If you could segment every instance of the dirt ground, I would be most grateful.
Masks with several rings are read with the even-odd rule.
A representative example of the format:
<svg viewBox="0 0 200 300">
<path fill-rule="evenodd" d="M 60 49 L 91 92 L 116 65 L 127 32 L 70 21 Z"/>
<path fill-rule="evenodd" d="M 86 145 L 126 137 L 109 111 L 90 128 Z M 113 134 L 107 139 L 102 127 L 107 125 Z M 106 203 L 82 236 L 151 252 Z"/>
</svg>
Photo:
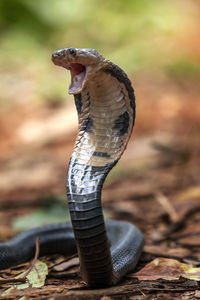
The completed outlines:
<svg viewBox="0 0 200 300">
<path fill-rule="evenodd" d="M 145 236 L 145 245 L 139 264 L 134 272 L 127 275 L 121 283 L 116 286 L 105 289 L 89 290 L 81 280 L 77 259 L 69 258 L 67 262 L 65 257 L 56 256 L 44 257 L 40 260 L 47 263 L 49 270 L 44 286 L 38 288 L 29 286 L 25 289 L 13 289 L 9 293 L 5 293 L 12 284 L 18 282 L 15 277 L 29 268 L 30 263 L 0 272 L 0 291 L 2 299 L 99 299 L 103 300 L 118 299 L 200 299 L 200 186 L 199 181 L 200 169 L 199 156 L 200 148 L 199 135 L 200 121 L 199 117 L 200 109 L 199 99 L 200 88 L 196 82 L 183 81 L 174 83 L 168 79 L 163 80 L 146 78 L 137 78 L 134 83 L 137 100 L 137 116 L 135 130 L 127 149 L 119 163 L 109 176 L 103 191 L 103 205 L 107 218 L 129 221 L 139 227 Z M 15 220 L 32 213 L 40 208 L 48 210 L 49 205 L 60 205 L 59 199 L 64 198 L 65 188 L 66 166 L 73 148 L 76 131 L 77 118 L 73 103 L 68 102 L 57 107 L 44 105 L 36 106 L 18 104 L 6 111 L 1 112 L 0 125 L 0 215 L 1 219 L 0 228 L 0 240 L 5 240 L 16 234 L 13 225 Z"/>
</svg>

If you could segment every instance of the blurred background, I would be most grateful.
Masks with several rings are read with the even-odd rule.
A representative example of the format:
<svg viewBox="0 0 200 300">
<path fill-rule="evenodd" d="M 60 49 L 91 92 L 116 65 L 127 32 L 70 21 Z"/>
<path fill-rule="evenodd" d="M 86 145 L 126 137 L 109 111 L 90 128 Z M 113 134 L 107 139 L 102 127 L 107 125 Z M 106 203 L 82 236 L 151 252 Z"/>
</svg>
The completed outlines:
<svg viewBox="0 0 200 300">
<path fill-rule="evenodd" d="M 73 147 L 77 129 L 77 118 L 72 96 L 66 95 L 70 78 L 66 70 L 54 66 L 51 61 L 51 55 L 54 50 L 66 47 L 94 48 L 125 70 L 131 79 L 135 90 L 137 105 L 137 117 L 133 136 L 121 161 L 108 177 L 103 194 L 106 216 L 130 220 L 139 224 L 143 229 L 142 220 L 148 211 L 153 220 L 166 213 L 172 213 L 171 218 L 177 218 L 176 204 L 177 194 L 186 190 L 191 193 L 189 198 L 199 197 L 199 154 L 200 104 L 199 100 L 200 88 L 200 42 L 199 38 L 200 18 L 200 5 L 198 0 L 149 1 L 145 0 L 86 0 L 42 0 L 38 1 L 20 0 L 0 0 L 0 7 L 0 137 L 0 190 L 1 222 L 0 227 L 1 239 L 13 234 L 12 229 L 20 230 L 47 222 L 54 222 L 66 220 L 65 185 L 66 169 Z M 161 196 L 166 197 L 170 208 L 165 205 Z"/>
</svg>

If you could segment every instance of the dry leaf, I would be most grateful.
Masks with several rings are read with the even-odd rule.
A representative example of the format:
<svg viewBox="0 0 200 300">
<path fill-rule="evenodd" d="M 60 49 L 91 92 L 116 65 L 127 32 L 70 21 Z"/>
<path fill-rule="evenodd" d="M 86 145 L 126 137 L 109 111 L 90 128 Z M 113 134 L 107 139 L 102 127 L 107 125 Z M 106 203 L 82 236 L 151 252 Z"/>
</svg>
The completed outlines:
<svg viewBox="0 0 200 300">
<path fill-rule="evenodd" d="M 191 256 L 191 251 L 188 249 L 179 247 L 173 248 L 167 247 L 164 243 L 160 245 L 145 245 L 144 247 L 144 251 L 148 253 L 153 254 L 157 256 L 165 256 L 169 258 L 171 257 L 176 258 L 181 258 L 189 256 Z"/>
<path fill-rule="evenodd" d="M 181 192 L 180 192 L 176 195 L 176 199 L 179 200 L 187 200 L 193 198 L 199 198 L 200 196 L 200 186 L 193 186 L 195 187 L 191 187 L 186 189 Z"/>
<path fill-rule="evenodd" d="M 62 262 L 54 267 L 53 269 L 56 271 L 63 271 L 68 269 L 74 266 L 80 265 L 79 264 L 79 258 L 77 257 L 75 257 L 67 261 Z"/>
<path fill-rule="evenodd" d="M 44 286 L 45 282 L 46 276 L 48 273 L 48 269 L 46 264 L 38 260 L 37 261 L 35 265 L 34 263 L 34 265 L 30 272 L 27 274 L 26 279 L 27 282 L 23 283 L 12 283 L 8 289 L 2 294 L 2 296 L 6 296 L 14 289 L 25 289 L 31 286 L 36 288 Z M 24 278 L 25 274 L 26 276 L 27 271 L 24 272 L 20 274 L 15 277 L 17 279 Z"/>
<path fill-rule="evenodd" d="M 181 263 L 178 261 L 173 259 L 161 258 L 156 258 L 148 264 L 142 269 L 138 272 L 134 274 L 131 275 L 131 277 L 136 277 L 140 280 L 155 280 L 159 279 L 172 280 L 177 280 L 181 277 L 183 277 L 192 280 L 200 281 L 200 268 L 195 268 L 187 264 Z"/>
</svg>

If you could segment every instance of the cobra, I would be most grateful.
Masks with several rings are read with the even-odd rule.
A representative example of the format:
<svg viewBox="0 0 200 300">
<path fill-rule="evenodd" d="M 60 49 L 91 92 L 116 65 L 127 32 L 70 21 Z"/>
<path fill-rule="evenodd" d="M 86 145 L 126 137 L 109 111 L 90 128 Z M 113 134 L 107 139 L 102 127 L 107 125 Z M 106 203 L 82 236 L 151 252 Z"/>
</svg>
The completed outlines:
<svg viewBox="0 0 200 300">
<path fill-rule="evenodd" d="M 143 245 L 143 238 L 141 232 L 132 224 L 120 221 L 104 221 L 101 199 L 102 186 L 107 175 L 120 158 L 126 147 L 132 132 L 135 116 L 135 98 L 131 82 L 123 70 L 109 60 L 104 58 L 100 53 L 92 49 L 64 48 L 53 53 L 52 60 L 56 65 L 66 68 L 71 74 L 71 82 L 69 88 L 69 94 L 73 94 L 78 114 L 79 128 L 74 150 L 69 163 L 67 178 L 67 195 L 72 224 L 59 224 L 42 227 L 23 232 L 7 242 L 0 244 L 0 265 L 1 269 L 27 261 L 35 254 L 35 240 L 38 235 L 40 242 L 40 255 L 55 253 L 71 254 L 77 251 L 80 262 L 82 278 L 91 287 L 111 286 L 119 282 L 125 274 L 133 270 L 137 263 L 141 254 Z"/>
</svg>

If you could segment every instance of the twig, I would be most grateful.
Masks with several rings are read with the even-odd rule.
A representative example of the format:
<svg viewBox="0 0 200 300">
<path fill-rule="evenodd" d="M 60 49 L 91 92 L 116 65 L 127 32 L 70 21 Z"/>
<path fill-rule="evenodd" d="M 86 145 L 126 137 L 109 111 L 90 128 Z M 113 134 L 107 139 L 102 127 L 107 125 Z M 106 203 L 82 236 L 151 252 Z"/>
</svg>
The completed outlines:
<svg viewBox="0 0 200 300">
<path fill-rule="evenodd" d="M 15 278 L 17 277 L 11 278 L 0 278 L 0 283 L 18 282 L 26 282 L 27 278 L 26 278 L 27 276 L 31 271 L 34 267 L 39 255 L 39 238 L 37 237 L 35 241 L 36 248 L 35 253 L 35 255 L 32 261 L 30 266 L 23 276 L 24 277 Z"/>
<path fill-rule="evenodd" d="M 168 198 L 160 192 L 158 190 L 155 194 L 155 197 L 159 204 L 163 207 L 170 217 L 170 218 L 173 223 L 175 223 L 179 220 L 179 216 L 176 211 L 174 207 L 172 205 Z"/>
<path fill-rule="evenodd" d="M 18 278 L 0 278 L 0 283 L 8 283 L 12 282 L 15 283 L 16 282 L 17 283 L 22 282 L 26 282 L 26 277 L 22 276 L 24 277 Z"/>
<path fill-rule="evenodd" d="M 49 271 L 50 270 L 55 267 L 60 265 L 61 264 L 62 264 L 69 261 L 70 260 L 76 257 L 77 257 L 77 253 L 75 254 L 70 256 L 62 261 L 61 261 L 57 263 L 55 263 L 49 267 Z"/>
</svg>

